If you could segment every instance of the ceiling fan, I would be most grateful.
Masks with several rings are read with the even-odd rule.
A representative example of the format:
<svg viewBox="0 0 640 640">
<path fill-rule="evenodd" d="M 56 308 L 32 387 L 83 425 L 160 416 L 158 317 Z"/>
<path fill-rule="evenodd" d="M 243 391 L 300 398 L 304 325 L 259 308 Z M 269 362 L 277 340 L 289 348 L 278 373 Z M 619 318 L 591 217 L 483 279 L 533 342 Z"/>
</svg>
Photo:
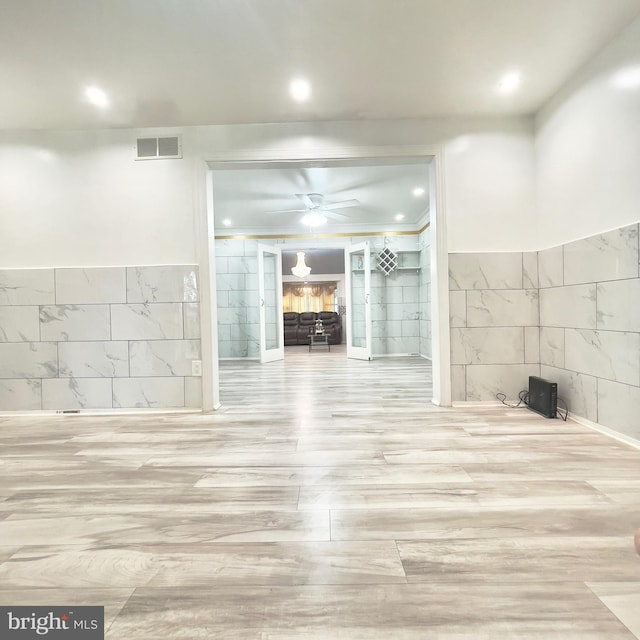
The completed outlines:
<svg viewBox="0 0 640 640">
<path fill-rule="evenodd" d="M 304 202 L 304 208 L 274 211 L 266 212 L 269 214 L 284 214 L 288 213 L 299 214 L 305 214 L 301 221 L 309 226 L 318 226 L 325 223 L 328 217 L 335 220 L 347 220 L 348 216 L 333 211 L 337 209 L 360 206 L 360 202 L 356 199 L 347 200 L 331 203 L 325 203 L 325 195 L 317 193 L 309 193 L 307 194 L 294 194 Z"/>
</svg>

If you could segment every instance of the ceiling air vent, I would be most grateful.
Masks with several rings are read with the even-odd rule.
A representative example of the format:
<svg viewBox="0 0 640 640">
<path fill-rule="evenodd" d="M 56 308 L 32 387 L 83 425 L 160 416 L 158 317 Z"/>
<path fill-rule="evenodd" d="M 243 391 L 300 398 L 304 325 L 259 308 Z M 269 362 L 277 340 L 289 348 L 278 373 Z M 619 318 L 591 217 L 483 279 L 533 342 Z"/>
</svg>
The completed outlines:
<svg viewBox="0 0 640 640">
<path fill-rule="evenodd" d="M 171 158 L 182 158 L 181 140 L 177 135 L 172 137 L 154 137 L 138 138 L 136 142 L 136 160 L 166 159 Z"/>
</svg>

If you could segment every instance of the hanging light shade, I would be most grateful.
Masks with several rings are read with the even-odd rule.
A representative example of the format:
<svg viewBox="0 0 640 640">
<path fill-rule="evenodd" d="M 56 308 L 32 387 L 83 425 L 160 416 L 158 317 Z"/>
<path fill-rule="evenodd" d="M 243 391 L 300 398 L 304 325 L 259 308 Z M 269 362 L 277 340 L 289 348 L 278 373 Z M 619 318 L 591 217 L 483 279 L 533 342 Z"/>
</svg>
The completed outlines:
<svg viewBox="0 0 640 640">
<path fill-rule="evenodd" d="M 297 262 L 295 266 L 291 268 L 291 272 L 296 276 L 300 278 L 305 278 L 311 272 L 311 268 L 306 265 L 305 260 L 305 253 L 301 251 L 296 253 L 297 257 Z"/>
</svg>

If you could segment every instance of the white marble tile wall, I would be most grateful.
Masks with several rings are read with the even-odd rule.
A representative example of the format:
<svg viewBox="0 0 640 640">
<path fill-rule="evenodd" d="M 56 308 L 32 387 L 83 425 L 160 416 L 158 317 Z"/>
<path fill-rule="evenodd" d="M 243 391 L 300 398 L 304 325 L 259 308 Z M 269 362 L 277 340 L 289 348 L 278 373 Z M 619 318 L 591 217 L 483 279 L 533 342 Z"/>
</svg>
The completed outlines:
<svg viewBox="0 0 640 640">
<path fill-rule="evenodd" d="M 129 341 L 104 341 L 100 342 L 58 342 L 59 378 L 92 378 L 99 377 L 103 378 L 124 377 L 129 376 Z"/>
<path fill-rule="evenodd" d="M 148 266 L 143 267 L 129 267 L 126 274 L 127 290 L 127 302 L 132 303 L 138 302 L 142 303 L 161 302 L 197 302 L 199 298 L 197 279 L 197 267 L 191 266 Z"/>
<path fill-rule="evenodd" d="M 259 358 L 259 288 L 257 275 L 258 265 L 258 242 L 245 240 L 216 240 L 216 270 L 218 341 L 218 353 L 220 358 Z"/>
<path fill-rule="evenodd" d="M 35 342 L 40 340 L 40 331 L 39 306 L 31 305 L 33 306 L 0 306 L 0 342 L 26 342 L 30 341 Z"/>
<path fill-rule="evenodd" d="M 539 316 L 538 293 L 537 289 L 521 289 L 519 290 L 473 290 L 466 292 L 466 310 L 467 326 L 473 327 L 518 326 L 539 326 Z"/>
<path fill-rule="evenodd" d="M 640 441 L 640 423 L 638 419 L 640 404 L 640 387 L 633 385 L 628 385 L 599 378 L 597 386 L 597 421 L 606 426 L 617 430 Z"/>
<path fill-rule="evenodd" d="M 538 252 L 538 279 L 540 288 L 560 286 L 564 285 L 563 268 L 563 252 L 562 245 Z"/>
<path fill-rule="evenodd" d="M 523 289 L 523 260 L 522 253 L 453 253 L 449 255 L 449 270 L 450 290 L 489 289 Z"/>
<path fill-rule="evenodd" d="M 111 339 L 111 329 L 109 305 L 103 304 L 95 305 L 46 305 L 40 307 L 40 331 L 42 340 L 51 341 L 89 341 L 93 340 L 102 341 Z"/>
<path fill-rule="evenodd" d="M 569 243 L 563 246 L 564 285 L 599 282 L 638 277 L 638 225 L 634 224 L 605 233 Z"/>
<path fill-rule="evenodd" d="M 0 406 L 2 411 L 27 411 L 40 410 L 42 407 L 42 380 L 33 378 L 31 379 L 0 379 Z"/>
<path fill-rule="evenodd" d="M 78 305 L 107 303 L 127 303 L 126 268 L 106 268 L 93 268 L 81 269 L 75 268 L 55 269 L 55 287 L 56 303 L 60 305 Z"/>
<path fill-rule="evenodd" d="M 525 359 L 524 350 L 524 332 L 522 327 L 483 327 L 479 328 L 451 328 L 451 364 L 475 365 L 486 364 L 511 364 L 524 363 Z"/>
<path fill-rule="evenodd" d="M 586 284 L 540 289 L 540 326 L 563 327 L 569 326 L 578 328 L 595 329 L 597 313 L 596 304 L 596 294 L 597 290 L 595 282 Z"/>
<path fill-rule="evenodd" d="M 112 399 L 114 408 L 148 408 L 155 409 L 171 407 L 185 407 L 185 377 L 140 377 L 138 378 L 113 378 L 113 394 Z"/>
<path fill-rule="evenodd" d="M 192 361 L 200 359 L 200 328 L 197 268 L 191 265 L 13 270 L 0 270 L 0 411 L 97 409 L 147 407 L 172 408 L 201 406 L 201 379 L 192 377 Z"/>
<path fill-rule="evenodd" d="M 54 269 L 18 269 L 14 270 L 0 270 L 0 305 L 40 305 L 55 304 Z"/>
<path fill-rule="evenodd" d="M 427 286 L 430 271 L 422 272 L 427 259 L 429 246 L 418 250 L 405 252 L 399 256 L 399 264 L 412 266 L 399 268 L 385 276 L 382 272 L 376 271 L 372 273 L 372 317 L 373 351 L 374 355 L 382 355 L 421 354 L 430 357 L 431 353 L 430 334 L 430 312 Z"/>
<path fill-rule="evenodd" d="M 520 391 L 527 388 L 529 375 L 539 375 L 539 364 L 484 364 L 466 367 L 466 401 L 478 401 L 495 400 L 495 394 L 499 391 L 503 393 L 510 399 L 517 399 Z"/>
<path fill-rule="evenodd" d="M 564 399 L 573 413 L 636 438 L 640 435 L 637 417 L 640 413 L 640 287 L 638 224 L 634 224 L 539 252 L 540 288 L 540 354 L 542 375 L 557 380 L 559 387 L 559 396 Z"/>
<path fill-rule="evenodd" d="M 596 291 L 597 305 L 596 321 L 598 329 L 617 331 L 625 331 L 640 332 L 640 278 L 636 278 L 598 283 Z"/>
<path fill-rule="evenodd" d="M 568 406 L 569 410 L 573 413 L 594 422 L 598 422 L 598 412 L 597 395 L 598 381 L 596 377 L 591 376 L 561 368 L 553 367 L 542 364 L 540 376 L 558 383 L 558 395 Z"/>
<path fill-rule="evenodd" d="M 454 401 L 495 401 L 497 393 L 505 393 L 509 399 L 517 399 L 519 391 L 527 388 L 529 375 L 539 375 L 540 358 L 538 272 L 537 257 L 534 252 L 449 254 L 451 360 L 452 364 L 452 397 Z"/>
<path fill-rule="evenodd" d="M 527 385 L 527 376 L 533 372 L 558 383 L 559 395 L 572 413 L 635 438 L 640 439 L 640 331 L 639 225 L 635 224 L 534 253 L 484 254 L 453 254 L 450 258 L 450 318 L 452 349 L 452 384 L 454 400 L 492 400 L 498 391 L 515 394 Z M 522 331 L 522 343 L 517 337 L 518 326 Z"/>
<path fill-rule="evenodd" d="M 119 304 L 111 305 L 110 311 L 111 315 L 112 339 L 116 340 L 165 339 L 180 339 L 184 336 L 183 315 L 183 308 L 181 303 L 141 303 L 139 304 Z"/>
</svg>

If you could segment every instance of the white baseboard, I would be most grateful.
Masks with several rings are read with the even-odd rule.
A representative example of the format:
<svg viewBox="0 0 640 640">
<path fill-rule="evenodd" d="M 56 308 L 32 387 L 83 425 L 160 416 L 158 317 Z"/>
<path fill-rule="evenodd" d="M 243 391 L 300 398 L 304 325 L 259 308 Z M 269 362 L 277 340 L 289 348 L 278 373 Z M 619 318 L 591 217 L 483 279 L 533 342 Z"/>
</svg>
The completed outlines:
<svg viewBox="0 0 640 640">
<path fill-rule="evenodd" d="M 570 414 L 567 419 L 586 427 L 587 427 L 640 450 L 640 441 L 632 437 L 619 432 L 579 416 L 575 416 Z"/>
<path fill-rule="evenodd" d="M 21 411 L 0 411 L 0 417 L 19 417 L 52 416 L 71 417 L 80 415 L 87 416 L 134 415 L 169 414 L 185 414 L 202 413 L 202 408 L 130 408 L 120 409 L 116 408 L 67 410 L 43 410 Z"/>
<path fill-rule="evenodd" d="M 485 408 L 506 406 L 502 403 L 494 400 L 489 400 L 487 401 L 453 401 L 452 406 L 458 408 L 483 407 Z"/>
</svg>

